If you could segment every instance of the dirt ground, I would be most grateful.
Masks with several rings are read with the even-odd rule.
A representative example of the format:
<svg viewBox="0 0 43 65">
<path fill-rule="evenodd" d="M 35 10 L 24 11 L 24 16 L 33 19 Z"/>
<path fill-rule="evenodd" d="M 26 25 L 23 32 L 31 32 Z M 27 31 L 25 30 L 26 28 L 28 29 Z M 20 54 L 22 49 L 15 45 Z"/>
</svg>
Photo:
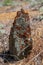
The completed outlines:
<svg viewBox="0 0 43 65">
<path fill-rule="evenodd" d="M 9 62 L 6 64 L 3 62 L 3 60 L 2 61 L 0 60 L 1 64 L 0 65 L 43 65 L 43 19 L 40 20 L 40 18 L 39 17 L 43 14 L 43 12 L 38 11 L 38 10 L 36 11 L 37 10 L 28 9 L 24 11 L 29 13 L 29 18 L 30 18 L 31 35 L 33 40 L 33 48 L 29 57 L 29 55 L 27 59 L 23 59 L 24 60 L 18 61 L 18 62 L 9 63 Z M 5 49 L 7 50 L 9 49 L 9 46 L 8 45 L 9 45 L 9 39 L 8 38 L 9 38 L 10 30 L 12 26 L 12 23 L 13 23 L 15 16 L 16 16 L 17 10 L 16 11 L 12 11 L 13 12 L 9 11 L 12 8 L 11 6 L 4 7 L 0 8 L 0 11 L 2 11 L 3 10 L 3 12 L 2 13 L 0 13 L 0 53 L 1 51 L 5 50 L 3 49 L 3 44 L 2 41 L 4 40 Z M 14 7 L 13 7 L 14 8 Z M 21 7 L 20 7 L 21 8 Z M 20 10 L 20 9 L 19 9 Z M 8 10 L 8 11 L 7 10 Z M 7 11 L 7 12 L 6 11 Z M 3 63 L 2 62 L 3 62 Z"/>
</svg>

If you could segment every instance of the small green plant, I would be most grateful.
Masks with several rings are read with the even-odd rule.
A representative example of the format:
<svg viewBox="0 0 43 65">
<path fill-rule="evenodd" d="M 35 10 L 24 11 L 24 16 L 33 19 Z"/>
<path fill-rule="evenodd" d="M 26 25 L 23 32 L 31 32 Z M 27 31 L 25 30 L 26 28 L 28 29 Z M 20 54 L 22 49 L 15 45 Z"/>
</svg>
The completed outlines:
<svg viewBox="0 0 43 65">
<path fill-rule="evenodd" d="M 7 6 L 8 5 L 12 5 L 12 0 L 4 0 L 4 4 L 3 5 Z"/>
</svg>

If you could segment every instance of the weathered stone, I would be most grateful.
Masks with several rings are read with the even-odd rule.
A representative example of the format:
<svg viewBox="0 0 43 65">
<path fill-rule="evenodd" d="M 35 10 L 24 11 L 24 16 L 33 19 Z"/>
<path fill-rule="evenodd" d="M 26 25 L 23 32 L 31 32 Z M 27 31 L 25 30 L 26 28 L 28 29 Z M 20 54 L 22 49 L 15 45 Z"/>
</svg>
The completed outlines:
<svg viewBox="0 0 43 65">
<path fill-rule="evenodd" d="M 30 54 L 32 48 L 32 40 L 31 40 L 31 29 L 29 23 L 30 21 L 29 21 L 29 16 L 28 16 L 28 13 L 25 13 L 23 9 L 21 9 L 22 10 L 17 12 L 17 16 L 15 17 L 15 20 L 14 20 L 13 27 L 11 28 L 11 31 L 10 31 L 10 36 L 9 36 L 9 49 L 12 54 L 17 55 L 19 58 L 22 59 L 22 58 L 27 57 L 28 54 Z M 22 49 L 26 48 L 25 50 Z M 28 47 L 27 46 L 28 46 Z M 26 47 L 27 47 L 27 48 Z M 27 51 L 27 52 L 26 52 Z"/>
</svg>

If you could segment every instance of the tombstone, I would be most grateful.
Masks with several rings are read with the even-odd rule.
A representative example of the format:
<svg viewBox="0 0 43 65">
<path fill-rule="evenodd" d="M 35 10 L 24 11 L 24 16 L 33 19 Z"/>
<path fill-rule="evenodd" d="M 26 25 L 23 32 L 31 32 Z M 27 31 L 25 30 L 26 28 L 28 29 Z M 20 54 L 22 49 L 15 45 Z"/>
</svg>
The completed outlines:
<svg viewBox="0 0 43 65">
<path fill-rule="evenodd" d="M 28 13 L 24 13 L 26 12 L 22 9 L 19 11 L 18 11 L 16 16 L 14 20 L 13 27 L 12 25 L 9 37 L 9 50 L 11 54 L 16 56 L 20 59 L 23 59 L 24 57 L 27 58 L 27 56 L 31 53 L 32 47 L 32 42 L 31 35 L 31 31 L 30 24 L 29 17 Z"/>
</svg>

